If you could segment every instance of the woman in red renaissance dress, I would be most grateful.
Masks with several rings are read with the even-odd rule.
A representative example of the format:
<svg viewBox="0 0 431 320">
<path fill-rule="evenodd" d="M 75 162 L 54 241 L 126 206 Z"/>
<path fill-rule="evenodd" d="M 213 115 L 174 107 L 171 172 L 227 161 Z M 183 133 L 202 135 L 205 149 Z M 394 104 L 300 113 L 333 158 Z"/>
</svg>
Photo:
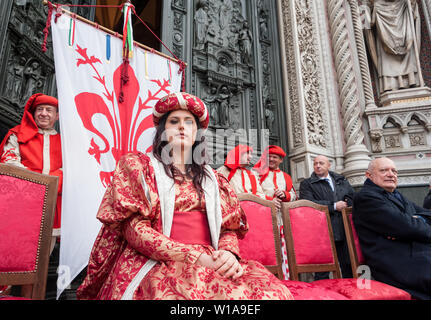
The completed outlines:
<svg viewBox="0 0 431 320">
<path fill-rule="evenodd" d="M 111 184 L 104 195 L 97 217 L 103 224 L 92 250 L 88 266 L 87 275 L 77 292 L 78 299 L 293 299 L 290 291 L 258 262 L 241 259 L 237 241 L 247 232 L 248 226 L 236 195 L 225 178 L 205 164 L 206 155 L 201 130 L 208 127 L 209 118 L 207 109 L 201 99 L 186 93 L 173 93 L 159 100 L 152 111 L 156 130 L 152 153 L 126 155 L 119 161 Z"/>
</svg>

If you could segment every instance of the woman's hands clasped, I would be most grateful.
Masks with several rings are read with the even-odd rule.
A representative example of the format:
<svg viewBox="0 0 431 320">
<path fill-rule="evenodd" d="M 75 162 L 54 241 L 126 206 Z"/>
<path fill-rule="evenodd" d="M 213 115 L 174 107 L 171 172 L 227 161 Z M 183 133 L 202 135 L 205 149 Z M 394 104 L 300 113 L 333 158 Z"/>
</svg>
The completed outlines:
<svg viewBox="0 0 431 320">
<path fill-rule="evenodd" d="M 195 263 L 209 268 L 214 270 L 225 277 L 230 278 L 233 280 L 237 279 L 242 276 L 244 271 L 234 254 L 228 251 L 224 250 L 217 250 L 219 251 L 214 251 L 212 255 L 210 255 L 203 253 Z"/>
</svg>

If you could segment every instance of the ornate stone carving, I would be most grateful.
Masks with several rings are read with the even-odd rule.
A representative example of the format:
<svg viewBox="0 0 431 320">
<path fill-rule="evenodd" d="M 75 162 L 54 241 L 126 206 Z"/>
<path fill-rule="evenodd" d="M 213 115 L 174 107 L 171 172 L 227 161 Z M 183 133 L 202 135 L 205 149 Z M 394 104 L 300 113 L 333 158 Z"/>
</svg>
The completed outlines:
<svg viewBox="0 0 431 320">
<path fill-rule="evenodd" d="M 183 35 L 185 31 L 184 28 L 184 23 L 186 11 L 184 7 L 184 0 L 175 0 L 171 2 L 171 7 L 173 14 L 173 19 L 172 46 L 172 50 L 176 57 L 180 59 L 184 59 L 184 46 Z"/>
<path fill-rule="evenodd" d="M 372 151 L 376 153 L 378 153 L 382 152 L 381 139 L 383 136 L 383 130 L 378 130 L 372 129 L 374 130 L 370 130 L 370 135 L 372 146 Z"/>
<path fill-rule="evenodd" d="M 328 140 L 326 134 L 328 132 L 326 122 L 324 121 L 320 90 L 320 77 L 318 71 L 318 57 L 315 36 L 313 28 L 312 11 L 312 1 L 308 0 L 296 0 L 295 3 L 298 31 L 298 37 L 301 60 L 301 65 L 303 77 L 304 89 L 305 107 L 308 131 L 308 143 L 326 148 Z"/>
<path fill-rule="evenodd" d="M 286 75 L 288 80 L 288 84 L 290 116 L 290 121 L 292 128 L 291 132 L 293 136 L 292 143 L 293 141 L 292 147 L 295 148 L 304 145 L 304 136 L 303 123 L 300 108 L 300 103 L 298 94 L 299 84 L 297 76 L 296 67 L 294 59 L 287 59 L 286 63 L 287 65 L 287 70 Z M 292 18 L 295 14 L 291 10 L 290 4 L 291 0 L 283 0 L 281 5 L 283 18 L 283 34 L 286 53 L 287 57 L 295 57 L 295 53 L 293 27 L 293 23 Z"/>
<path fill-rule="evenodd" d="M 400 136 L 399 134 L 394 134 L 396 135 L 388 135 L 384 137 L 385 143 L 385 147 L 388 148 L 399 148 L 401 147 Z"/>
<path fill-rule="evenodd" d="M 250 92 L 255 84 L 253 73 L 254 69 L 251 65 L 252 51 L 252 35 L 248 27 L 248 23 L 242 14 L 242 8 L 243 2 L 238 0 L 223 0 L 213 1 L 199 0 L 196 5 L 197 10 L 194 15 L 194 21 L 200 25 L 195 25 L 195 32 L 202 32 L 200 36 L 196 35 L 193 46 L 193 69 L 196 74 L 194 86 L 199 86 L 204 93 L 206 103 L 209 104 L 211 120 L 210 125 L 212 129 L 225 128 L 238 128 L 242 125 L 241 109 L 246 108 L 242 104 L 243 98 L 241 98 L 247 91 L 251 98 Z M 253 99 L 250 99 L 251 114 L 253 114 Z"/>
<path fill-rule="evenodd" d="M 426 143 L 425 136 L 423 132 L 419 132 L 421 133 L 413 133 L 409 134 L 410 146 L 413 147 L 418 146 L 422 146 L 426 145 Z"/>
</svg>

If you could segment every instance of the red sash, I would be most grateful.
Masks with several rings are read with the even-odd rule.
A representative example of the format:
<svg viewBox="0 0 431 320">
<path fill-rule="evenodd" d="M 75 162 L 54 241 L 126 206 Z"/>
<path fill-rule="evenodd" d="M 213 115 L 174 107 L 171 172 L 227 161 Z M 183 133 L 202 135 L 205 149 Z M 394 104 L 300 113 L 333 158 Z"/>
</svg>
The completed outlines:
<svg viewBox="0 0 431 320">
<path fill-rule="evenodd" d="M 193 211 L 185 212 L 175 211 L 174 214 L 170 238 L 185 244 L 211 245 L 211 240 L 207 217 L 206 212 L 198 211 Z"/>
</svg>

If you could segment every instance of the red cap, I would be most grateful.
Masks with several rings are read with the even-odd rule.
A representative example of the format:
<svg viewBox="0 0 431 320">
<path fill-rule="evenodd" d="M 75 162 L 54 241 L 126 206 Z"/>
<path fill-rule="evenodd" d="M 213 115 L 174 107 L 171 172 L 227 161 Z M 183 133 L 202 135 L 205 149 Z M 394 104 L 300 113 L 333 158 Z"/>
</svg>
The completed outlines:
<svg viewBox="0 0 431 320">
<path fill-rule="evenodd" d="M 30 107 L 29 106 L 29 110 L 34 110 L 36 106 L 43 105 L 49 105 L 58 108 L 58 102 L 57 98 L 50 96 L 42 94 L 40 94 L 35 97 Z"/>
<path fill-rule="evenodd" d="M 276 145 L 270 145 L 269 144 L 268 149 L 269 154 L 274 154 L 278 155 L 283 158 L 287 155 L 286 154 L 282 148 Z"/>
</svg>

